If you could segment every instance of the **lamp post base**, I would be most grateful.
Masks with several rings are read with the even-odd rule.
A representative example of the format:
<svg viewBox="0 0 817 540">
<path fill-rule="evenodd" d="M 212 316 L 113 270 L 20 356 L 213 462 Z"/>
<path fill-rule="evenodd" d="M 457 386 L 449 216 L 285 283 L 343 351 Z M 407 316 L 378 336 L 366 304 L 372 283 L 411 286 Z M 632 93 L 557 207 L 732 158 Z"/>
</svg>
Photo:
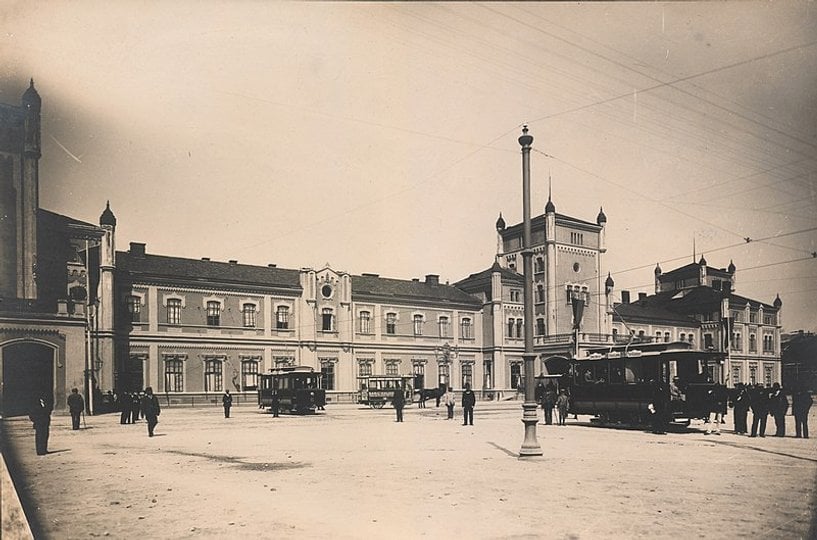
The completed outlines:
<svg viewBox="0 0 817 540">
<path fill-rule="evenodd" d="M 538 442 L 536 434 L 536 426 L 538 422 L 537 405 L 535 402 L 525 402 L 523 405 L 523 416 L 522 421 L 524 424 L 524 439 L 519 454 L 519 458 L 525 458 L 542 456 L 543 452 Z"/>
</svg>

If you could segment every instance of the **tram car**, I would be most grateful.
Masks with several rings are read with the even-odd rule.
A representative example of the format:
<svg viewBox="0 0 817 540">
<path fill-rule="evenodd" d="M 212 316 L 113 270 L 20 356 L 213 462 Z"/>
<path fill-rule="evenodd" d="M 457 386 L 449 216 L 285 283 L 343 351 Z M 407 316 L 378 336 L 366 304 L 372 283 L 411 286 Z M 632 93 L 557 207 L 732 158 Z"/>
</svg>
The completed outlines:
<svg viewBox="0 0 817 540">
<path fill-rule="evenodd" d="M 412 403 L 414 393 L 412 376 L 388 375 L 373 375 L 367 377 L 361 381 L 361 388 L 358 395 L 358 403 L 369 406 L 372 408 L 382 408 L 387 402 L 390 403 L 397 388 L 401 388 L 403 392 L 406 404 Z"/>
<path fill-rule="evenodd" d="M 320 373 L 307 366 L 290 366 L 271 369 L 269 373 L 259 375 L 259 384 L 258 397 L 259 407 L 267 408 L 271 410 L 276 406 L 276 395 L 278 411 L 300 414 L 312 413 L 326 405 L 325 389 L 320 388 Z"/>
<path fill-rule="evenodd" d="M 668 421 L 689 424 L 692 419 L 707 418 L 709 411 L 712 392 L 718 392 L 717 383 L 712 380 L 713 366 L 723 364 L 724 354 L 692 350 L 690 344 L 682 342 L 627 345 L 589 351 L 588 356 L 572 360 L 567 373 L 561 377 L 570 397 L 570 413 L 596 416 L 595 420 L 604 423 L 618 423 L 641 425 L 649 423 L 652 412 L 657 409 L 665 411 Z M 671 385 L 675 385 L 677 391 L 671 392 Z"/>
</svg>

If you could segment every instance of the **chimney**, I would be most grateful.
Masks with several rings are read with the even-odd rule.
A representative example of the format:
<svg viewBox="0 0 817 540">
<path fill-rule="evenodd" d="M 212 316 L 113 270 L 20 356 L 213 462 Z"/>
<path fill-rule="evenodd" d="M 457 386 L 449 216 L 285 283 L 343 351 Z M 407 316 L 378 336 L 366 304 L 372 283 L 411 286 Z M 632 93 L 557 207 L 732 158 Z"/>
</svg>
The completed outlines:
<svg viewBox="0 0 817 540">
<path fill-rule="evenodd" d="M 627 290 L 622 290 L 621 293 L 621 303 L 624 304 L 629 304 L 630 302 L 630 292 Z"/>
<path fill-rule="evenodd" d="M 212 260 L 208 257 L 202 257 L 201 260 L 204 261 L 209 261 Z"/>
<path fill-rule="evenodd" d="M 277 266 L 277 264 L 271 263 L 270 262 L 267 266 L 270 268 L 276 268 Z"/>
<path fill-rule="evenodd" d="M 420 281 L 419 278 L 412 278 L 413 283 L 414 282 L 418 282 Z"/>
<path fill-rule="evenodd" d="M 362 273 L 362 276 L 367 277 L 371 277 L 378 278 L 379 276 L 379 274 L 375 273 L 364 273 L 366 272 Z"/>
<path fill-rule="evenodd" d="M 639 301 L 643 302 L 646 300 L 647 294 L 646 292 L 640 292 L 639 291 L 638 296 Z"/>
<path fill-rule="evenodd" d="M 229 260 L 229 264 L 231 265 L 235 265 L 239 262 L 236 260 Z"/>
<path fill-rule="evenodd" d="M 425 281 L 427 284 L 434 285 L 439 285 L 439 275 L 429 274 L 425 276 Z"/>
<path fill-rule="evenodd" d="M 133 257 L 137 257 L 144 258 L 146 252 L 145 250 L 146 244 L 144 243 L 131 242 L 129 252 Z"/>
</svg>

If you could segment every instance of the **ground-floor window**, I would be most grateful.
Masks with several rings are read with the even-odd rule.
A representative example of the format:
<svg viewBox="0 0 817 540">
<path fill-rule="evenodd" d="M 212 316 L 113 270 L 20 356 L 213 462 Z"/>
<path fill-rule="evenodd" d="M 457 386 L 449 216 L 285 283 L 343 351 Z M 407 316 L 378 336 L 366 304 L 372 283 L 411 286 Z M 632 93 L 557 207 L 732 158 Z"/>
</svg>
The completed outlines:
<svg viewBox="0 0 817 540">
<path fill-rule="evenodd" d="M 320 359 L 321 367 L 321 376 L 322 388 L 326 390 L 335 390 L 335 359 Z"/>
<path fill-rule="evenodd" d="M 414 388 L 419 390 L 425 388 L 425 362 L 414 361 L 412 367 L 414 379 Z"/>
<path fill-rule="evenodd" d="M 246 359 L 241 362 L 241 389 L 245 391 L 255 391 L 258 387 L 259 361 L 255 359 Z"/>
<path fill-rule="evenodd" d="M 438 363 L 438 387 L 446 387 L 450 386 L 450 365 L 447 363 Z"/>
<path fill-rule="evenodd" d="M 742 382 L 742 367 L 739 365 L 732 365 L 732 381 L 733 385 Z"/>
<path fill-rule="evenodd" d="M 182 358 L 178 357 L 165 357 L 165 381 L 164 390 L 167 392 L 184 392 L 184 363 Z"/>
<path fill-rule="evenodd" d="M 473 362 L 464 362 L 461 366 L 461 376 L 462 388 L 473 385 Z"/>
<path fill-rule="evenodd" d="M 515 362 L 510 364 L 510 378 L 511 388 L 517 389 L 521 387 L 522 383 L 522 364 L 519 362 Z"/>
<path fill-rule="evenodd" d="M 493 360 L 487 360 L 483 362 L 483 386 L 486 388 L 493 388 Z"/>
<path fill-rule="evenodd" d="M 764 364 L 764 384 L 767 386 L 771 386 L 773 382 L 773 374 L 774 368 L 772 364 Z"/>
<path fill-rule="evenodd" d="M 359 388 L 364 388 L 367 383 L 368 378 L 372 375 L 374 359 L 358 359 L 358 374 Z"/>
<path fill-rule="evenodd" d="M 219 392 L 223 391 L 223 360 L 219 358 L 205 358 L 204 381 L 204 388 L 205 392 Z"/>
<path fill-rule="evenodd" d="M 753 385 L 757 384 L 758 380 L 757 375 L 757 365 L 755 364 L 750 364 L 749 367 L 749 383 Z"/>
<path fill-rule="evenodd" d="M 399 364 L 400 364 L 399 360 L 385 360 L 385 375 L 395 376 L 399 375 Z"/>
</svg>

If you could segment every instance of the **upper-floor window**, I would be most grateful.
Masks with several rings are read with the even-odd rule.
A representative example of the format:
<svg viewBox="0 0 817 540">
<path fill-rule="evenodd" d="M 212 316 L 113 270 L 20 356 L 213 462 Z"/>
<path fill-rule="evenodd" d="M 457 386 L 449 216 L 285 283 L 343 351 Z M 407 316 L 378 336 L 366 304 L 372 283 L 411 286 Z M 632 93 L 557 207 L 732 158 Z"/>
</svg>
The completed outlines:
<svg viewBox="0 0 817 540">
<path fill-rule="evenodd" d="M 255 304 L 245 303 L 242 307 L 243 323 L 244 328 L 252 328 L 256 327 L 256 308 Z"/>
<path fill-rule="evenodd" d="M 742 337 L 740 332 L 733 332 L 732 337 L 732 350 L 740 351 L 743 349 L 742 342 Z"/>
<path fill-rule="evenodd" d="M 129 296 L 126 300 L 127 308 L 130 315 L 131 321 L 136 323 L 140 322 L 141 315 L 141 298 L 138 296 Z"/>
<path fill-rule="evenodd" d="M 371 313 L 368 311 L 359 311 L 359 327 L 360 333 L 367 334 L 371 334 Z"/>
<path fill-rule="evenodd" d="M 181 325 L 181 317 L 182 301 L 179 299 L 170 298 L 172 299 L 167 299 L 167 320 L 168 324 L 173 325 Z"/>
<path fill-rule="evenodd" d="M 521 300 L 521 291 L 517 289 L 511 289 L 510 292 L 510 298 L 511 302 L 520 302 Z"/>
<path fill-rule="evenodd" d="M 756 323 L 757 321 L 757 312 L 752 311 L 749 315 L 749 322 L 752 323 Z"/>
<path fill-rule="evenodd" d="M 507 322 L 507 335 L 510 339 L 514 337 L 515 323 L 515 319 L 513 318 L 509 318 Z"/>
<path fill-rule="evenodd" d="M 523 319 L 519 318 L 520 319 L 516 319 L 516 337 L 518 338 L 522 338 L 523 336 Z"/>
<path fill-rule="evenodd" d="M 756 335 L 754 334 L 750 334 L 749 337 L 749 351 L 752 352 L 757 352 L 757 348 Z"/>
<path fill-rule="evenodd" d="M 545 266 L 544 259 L 538 256 L 535 260 L 535 268 L 534 272 L 541 273 L 545 271 Z"/>
<path fill-rule="evenodd" d="M 538 318 L 536 321 L 536 334 L 542 336 L 540 335 L 545 335 L 546 331 L 545 323 L 545 319 L 543 318 Z M 615 333 L 615 328 L 614 331 Z"/>
<path fill-rule="evenodd" d="M 686 339 L 686 334 L 684 333 L 680 333 L 679 336 L 679 341 L 685 341 Z"/>
<path fill-rule="evenodd" d="M 714 348 L 713 334 L 706 333 L 708 334 L 704 334 L 704 346 L 706 350 Z"/>
<path fill-rule="evenodd" d="M 220 319 L 221 303 L 217 301 L 207 301 L 206 307 L 207 317 L 207 326 L 220 326 Z"/>
<path fill-rule="evenodd" d="M 536 301 L 537 303 L 541 303 L 545 302 L 545 289 L 543 285 L 539 284 L 538 286 L 537 284 L 536 295 Z"/>
<path fill-rule="evenodd" d="M 774 349 L 774 336 L 770 334 L 764 334 L 763 339 L 763 352 L 771 353 L 775 352 Z"/>
<path fill-rule="evenodd" d="M 329 332 L 334 331 L 334 314 L 332 308 L 322 308 L 322 331 Z"/>
<path fill-rule="evenodd" d="M 669 342 L 671 338 L 671 336 L 670 332 L 665 332 L 664 335 L 664 342 Z"/>
<path fill-rule="evenodd" d="M 385 363 L 385 375 L 395 376 L 399 375 L 399 361 L 387 360 Z"/>
<path fill-rule="evenodd" d="M 775 323 L 775 316 L 772 314 L 764 314 L 763 317 L 763 324 L 766 325 L 774 325 Z"/>
<path fill-rule="evenodd" d="M 438 321 L 439 325 L 439 336 L 444 338 L 445 337 L 449 337 L 450 330 L 450 324 L 448 316 L 441 316 Z"/>
<path fill-rule="evenodd" d="M 413 327 L 414 335 L 418 336 L 423 334 L 423 325 L 424 321 L 423 319 L 423 315 L 419 314 L 415 314 L 413 317 Z"/>
<path fill-rule="evenodd" d="M 289 329 L 289 306 L 278 306 L 276 309 L 276 329 L 285 330 Z"/>
<path fill-rule="evenodd" d="M 392 335 L 396 334 L 396 325 L 397 317 L 396 313 L 386 313 L 386 333 Z"/>
<path fill-rule="evenodd" d="M 572 244 L 579 245 L 583 245 L 583 233 L 575 232 L 571 232 L 570 235 L 570 241 Z"/>
<path fill-rule="evenodd" d="M 473 339 L 472 327 L 472 323 L 470 318 L 462 318 L 460 323 L 461 329 L 461 338 L 466 339 Z"/>
</svg>

